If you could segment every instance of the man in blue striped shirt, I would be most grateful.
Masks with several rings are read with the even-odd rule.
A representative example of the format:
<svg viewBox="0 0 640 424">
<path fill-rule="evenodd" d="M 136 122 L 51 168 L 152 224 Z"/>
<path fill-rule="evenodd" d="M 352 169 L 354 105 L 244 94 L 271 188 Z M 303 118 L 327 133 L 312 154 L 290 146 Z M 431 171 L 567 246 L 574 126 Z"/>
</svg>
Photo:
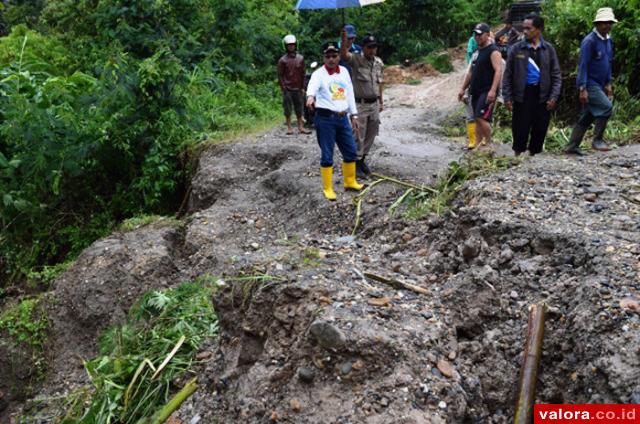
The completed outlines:
<svg viewBox="0 0 640 424">
<path fill-rule="evenodd" d="M 605 129 L 612 112 L 612 101 L 613 97 L 612 80 L 613 45 L 609 32 L 616 21 L 612 8 L 599 8 L 594 21 L 595 29 L 582 40 L 578 68 L 577 84 L 579 89 L 579 98 L 584 107 L 580 117 L 573 129 L 572 134 L 565 152 L 570 154 L 585 155 L 579 146 L 589 126 L 594 122 L 594 130 L 592 146 L 595 150 L 606 151 L 610 149 L 604 138 Z"/>
</svg>

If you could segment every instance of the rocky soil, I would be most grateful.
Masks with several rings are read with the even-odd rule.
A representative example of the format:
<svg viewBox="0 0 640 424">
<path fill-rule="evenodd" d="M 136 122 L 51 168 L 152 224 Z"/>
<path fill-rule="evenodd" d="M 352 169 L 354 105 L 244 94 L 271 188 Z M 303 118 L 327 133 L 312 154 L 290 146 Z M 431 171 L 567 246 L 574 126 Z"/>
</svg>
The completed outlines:
<svg viewBox="0 0 640 424">
<path fill-rule="evenodd" d="M 95 242 L 55 284 L 50 310 L 52 320 L 51 371 L 40 396 L 54 396 L 86 382 L 81 359 L 95 355 L 95 338 L 109 325 L 120 321 L 131 304 L 150 288 L 167 287 L 207 274 L 222 277 L 223 283 L 214 300 L 221 324 L 221 336 L 203 347 L 198 367 L 199 389 L 177 412 L 176 419 L 184 423 L 505 423 L 511 421 L 529 304 L 545 301 L 549 309 L 537 395 L 542 403 L 640 403 L 640 149 L 636 146 L 581 158 L 541 154 L 508 170 L 467 182 L 448 213 L 410 221 L 387 211 L 404 189 L 390 184 L 377 185 L 363 201 L 362 228 L 351 237 L 355 217 L 353 196 L 339 189 L 337 202 L 327 202 L 322 196 L 318 166 L 318 150 L 314 136 L 285 136 L 283 127 L 262 135 L 204 151 L 193 181 L 187 216 L 180 225 L 161 222 Z M 370 159 L 374 171 L 422 184 L 430 184 L 449 162 L 463 156 L 462 146 L 438 135 L 437 123 L 453 110 L 463 64 L 458 63 L 455 74 L 426 77 L 420 86 L 390 86 L 379 141 Z M 366 272 L 421 286 L 428 294 L 401 290 L 364 276 Z M 265 283 L 236 283 L 231 277 L 258 274 L 274 277 Z"/>
</svg>

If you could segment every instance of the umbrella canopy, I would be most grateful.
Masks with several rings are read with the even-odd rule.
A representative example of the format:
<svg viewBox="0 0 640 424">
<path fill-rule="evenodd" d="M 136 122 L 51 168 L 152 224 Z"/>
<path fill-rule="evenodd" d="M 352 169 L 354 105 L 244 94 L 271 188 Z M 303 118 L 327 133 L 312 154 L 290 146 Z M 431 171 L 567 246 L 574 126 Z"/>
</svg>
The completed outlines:
<svg viewBox="0 0 640 424">
<path fill-rule="evenodd" d="M 343 8 L 360 7 L 372 4 L 384 2 L 386 0 L 298 0 L 296 7 L 296 9 L 334 9 Z"/>
</svg>

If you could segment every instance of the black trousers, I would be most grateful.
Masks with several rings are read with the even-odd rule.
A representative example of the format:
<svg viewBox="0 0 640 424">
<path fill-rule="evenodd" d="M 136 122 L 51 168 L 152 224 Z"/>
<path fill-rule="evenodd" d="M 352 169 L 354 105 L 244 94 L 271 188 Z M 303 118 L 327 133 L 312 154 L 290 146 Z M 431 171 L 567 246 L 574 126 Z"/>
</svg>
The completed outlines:
<svg viewBox="0 0 640 424">
<path fill-rule="evenodd" d="M 539 103 L 539 86 L 527 86 L 525 90 L 523 102 L 514 102 L 513 107 L 512 124 L 513 150 L 517 153 L 521 153 L 528 149 L 531 154 L 541 153 L 550 121 L 551 114 L 546 107 L 546 102 Z"/>
</svg>

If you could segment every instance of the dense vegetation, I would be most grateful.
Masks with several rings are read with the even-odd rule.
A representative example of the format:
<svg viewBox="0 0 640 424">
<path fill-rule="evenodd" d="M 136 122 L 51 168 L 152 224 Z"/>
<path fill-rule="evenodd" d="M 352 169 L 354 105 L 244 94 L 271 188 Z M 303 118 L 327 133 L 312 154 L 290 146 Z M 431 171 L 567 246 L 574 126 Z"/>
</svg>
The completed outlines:
<svg viewBox="0 0 640 424">
<path fill-rule="evenodd" d="M 282 52 L 281 37 L 290 32 L 299 36 L 301 52 L 311 61 L 319 59 L 318 46 L 326 39 L 337 39 L 344 18 L 336 11 L 293 11 L 295 0 L 178 0 L 99 0 L 8 0 L 0 6 L 0 72 L 0 297 L 4 286 L 30 281 L 30 290 L 37 291 L 93 240 L 109 233 L 125 219 L 140 215 L 169 215 L 176 212 L 190 181 L 194 152 L 205 141 L 217 141 L 234 133 L 273 123 L 280 115 L 274 64 Z M 356 24 L 359 34 L 374 31 L 382 42 L 381 54 L 388 63 L 434 56 L 438 50 L 467 40 L 470 26 L 482 19 L 496 24 L 511 0 L 490 0 L 479 4 L 470 0 L 388 0 L 382 5 L 346 10 L 344 20 Z M 613 29 L 617 52 L 616 71 L 617 119 L 631 121 L 639 115 L 639 0 L 612 0 L 605 4 L 614 8 L 621 22 Z M 548 18 L 546 35 L 558 48 L 567 80 L 562 104 L 565 113 L 576 109 L 572 80 L 580 37 L 590 29 L 592 17 L 603 1 L 571 0 L 548 0 L 543 8 Z"/>
<path fill-rule="evenodd" d="M 265 14 L 262 2 L 187 0 L 157 1 L 84 1 L 52 0 L 44 1 L 10 1 L 2 14 L 3 28 L 10 33 L 0 40 L 0 287 L 25 280 L 25 276 L 46 273 L 46 266 L 70 260 L 91 241 L 108 233 L 120 220 L 143 213 L 169 214 L 176 211 L 189 180 L 191 166 L 190 150 L 203 140 L 218 139 L 233 132 L 273 121 L 278 111 L 273 68 L 275 53 L 280 51 L 280 39 L 296 22 L 288 1 L 272 1 Z"/>
</svg>

